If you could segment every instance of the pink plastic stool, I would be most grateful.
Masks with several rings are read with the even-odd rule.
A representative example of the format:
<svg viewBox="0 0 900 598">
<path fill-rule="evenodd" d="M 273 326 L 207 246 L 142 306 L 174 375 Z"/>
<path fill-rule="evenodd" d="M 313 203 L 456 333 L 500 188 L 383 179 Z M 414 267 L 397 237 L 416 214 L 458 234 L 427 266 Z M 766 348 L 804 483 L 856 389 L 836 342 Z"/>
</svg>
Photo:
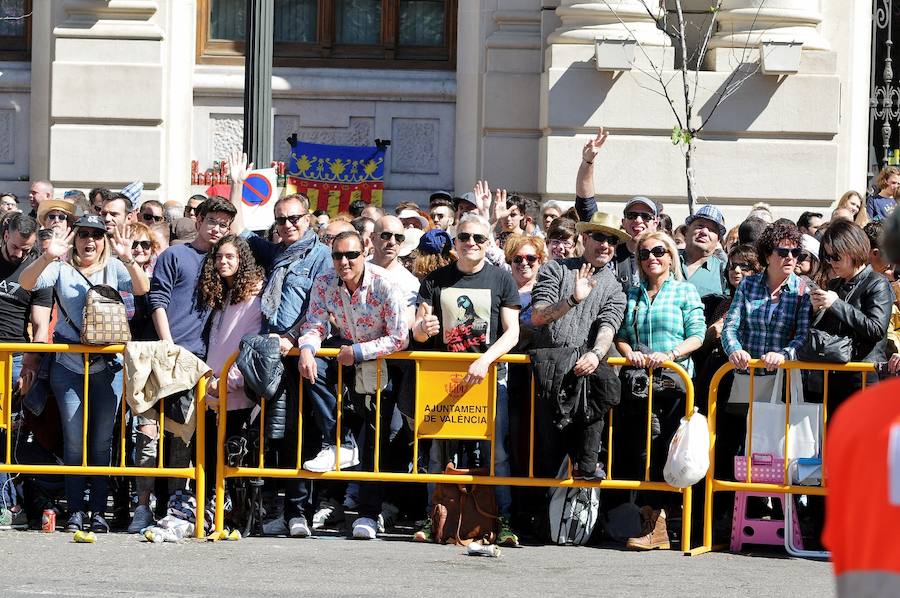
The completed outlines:
<svg viewBox="0 0 900 598">
<path fill-rule="evenodd" d="M 735 493 L 735 501 L 732 526 L 731 547 L 731 552 L 739 552 L 745 543 L 751 544 L 784 546 L 785 523 L 783 519 L 755 519 L 746 517 L 747 497 L 770 498 L 781 501 L 784 507 L 783 495 L 772 495 L 761 493 L 739 491 Z M 796 509 L 790 509 L 793 534 L 797 548 L 802 549 L 802 539 Z"/>
</svg>

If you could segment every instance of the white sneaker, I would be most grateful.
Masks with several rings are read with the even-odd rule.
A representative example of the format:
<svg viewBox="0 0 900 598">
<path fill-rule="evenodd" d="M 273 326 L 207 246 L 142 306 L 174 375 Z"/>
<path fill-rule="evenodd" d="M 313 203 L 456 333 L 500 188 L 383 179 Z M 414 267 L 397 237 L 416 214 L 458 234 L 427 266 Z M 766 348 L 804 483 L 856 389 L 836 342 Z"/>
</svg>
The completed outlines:
<svg viewBox="0 0 900 598">
<path fill-rule="evenodd" d="M 334 445 L 330 445 L 323 448 L 315 458 L 307 461 L 303 464 L 303 468 L 308 471 L 321 473 L 335 470 L 336 449 Z M 340 464 L 342 470 L 359 464 L 359 453 L 357 445 L 349 446 L 342 445 L 340 452 L 341 463 Z"/>
<path fill-rule="evenodd" d="M 306 520 L 305 517 L 297 517 L 290 520 L 288 524 L 290 535 L 291 537 L 304 538 L 310 536 L 311 533 Z"/>
<path fill-rule="evenodd" d="M 375 520 L 367 517 L 360 517 L 353 522 L 353 538 L 368 540 L 376 538 L 376 533 L 377 524 Z"/>
<path fill-rule="evenodd" d="M 342 522 L 345 516 L 343 507 L 339 504 L 334 499 L 330 499 L 327 503 L 321 504 L 319 509 L 315 513 L 313 517 L 312 524 L 312 529 L 319 529 L 326 526 Z"/>
<path fill-rule="evenodd" d="M 277 536 L 288 535 L 288 527 L 283 517 L 279 516 L 271 520 L 264 522 L 262 528 L 264 536 Z"/>
</svg>

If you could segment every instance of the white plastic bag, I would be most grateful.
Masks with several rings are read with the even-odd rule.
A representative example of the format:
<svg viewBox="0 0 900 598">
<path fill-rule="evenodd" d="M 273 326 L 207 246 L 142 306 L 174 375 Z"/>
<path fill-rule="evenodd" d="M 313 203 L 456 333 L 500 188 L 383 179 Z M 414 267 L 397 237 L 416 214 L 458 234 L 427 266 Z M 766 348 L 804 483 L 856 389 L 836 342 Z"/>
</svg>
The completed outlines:
<svg viewBox="0 0 900 598">
<path fill-rule="evenodd" d="M 707 419 L 695 407 L 693 413 L 689 419 L 682 418 L 678 429 L 670 442 L 667 460 L 663 472 L 664 479 L 670 485 L 677 488 L 685 488 L 693 485 L 705 477 L 709 467 L 709 435 Z"/>
<path fill-rule="evenodd" d="M 790 390 L 790 419 L 788 452 L 787 459 L 814 458 L 820 455 L 823 416 L 821 404 L 805 403 L 800 372 L 792 372 Z M 766 453 L 778 458 L 784 458 L 786 407 L 781 400 L 784 370 L 778 369 L 770 402 L 757 402 L 753 403 L 752 426 L 751 431 L 749 412 L 747 433 L 752 443 L 752 453 Z"/>
</svg>

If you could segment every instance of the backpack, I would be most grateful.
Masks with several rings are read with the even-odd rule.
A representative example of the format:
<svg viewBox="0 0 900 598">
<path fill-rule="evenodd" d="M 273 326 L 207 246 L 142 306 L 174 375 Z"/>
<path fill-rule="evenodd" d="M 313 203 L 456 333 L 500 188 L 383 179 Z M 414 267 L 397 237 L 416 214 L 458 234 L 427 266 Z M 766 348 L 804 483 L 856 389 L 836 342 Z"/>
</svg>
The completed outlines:
<svg viewBox="0 0 900 598">
<path fill-rule="evenodd" d="M 435 486 L 432 500 L 433 506 L 431 514 L 435 543 L 449 543 L 464 545 L 473 540 L 483 540 L 491 545 L 496 539 L 498 523 L 498 512 L 494 488 L 490 486 L 471 484 L 450 484 L 442 483 Z M 444 474 L 483 475 L 487 473 L 480 470 L 456 469 L 453 463 L 448 463 Z"/>
<path fill-rule="evenodd" d="M 598 519 L 600 502 L 598 488 L 569 488 L 557 487 L 549 490 L 549 510 L 550 540 L 558 545 L 585 545 L 589 541 Z M 569 459 L 567 455 L 563 460 L 556 479 L 564 479 L 568 478 Z"/>
</svg>

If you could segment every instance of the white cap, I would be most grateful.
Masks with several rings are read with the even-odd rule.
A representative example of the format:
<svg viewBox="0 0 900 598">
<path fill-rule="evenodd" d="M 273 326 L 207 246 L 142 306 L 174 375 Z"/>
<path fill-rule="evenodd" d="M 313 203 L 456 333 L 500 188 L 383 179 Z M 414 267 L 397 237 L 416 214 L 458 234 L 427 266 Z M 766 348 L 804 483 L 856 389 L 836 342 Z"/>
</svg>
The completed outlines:
<svg viewBox="0 0 900 598">
<path fill-rule="evenodd" d="M 820 242 L 813 237 L 807 234 L 803 234 L 801 238 L 801 248 L 810 253 L 818 260 L 819 258 Z"/>
<path fill-rule="evenodd" d="M 424 233 L 421 229 L 409 228 L 404 230 L 405 239 L 398 249 L 397 257 L 405 257 L 418 247 L 420 240 Z"/>
</svg>

